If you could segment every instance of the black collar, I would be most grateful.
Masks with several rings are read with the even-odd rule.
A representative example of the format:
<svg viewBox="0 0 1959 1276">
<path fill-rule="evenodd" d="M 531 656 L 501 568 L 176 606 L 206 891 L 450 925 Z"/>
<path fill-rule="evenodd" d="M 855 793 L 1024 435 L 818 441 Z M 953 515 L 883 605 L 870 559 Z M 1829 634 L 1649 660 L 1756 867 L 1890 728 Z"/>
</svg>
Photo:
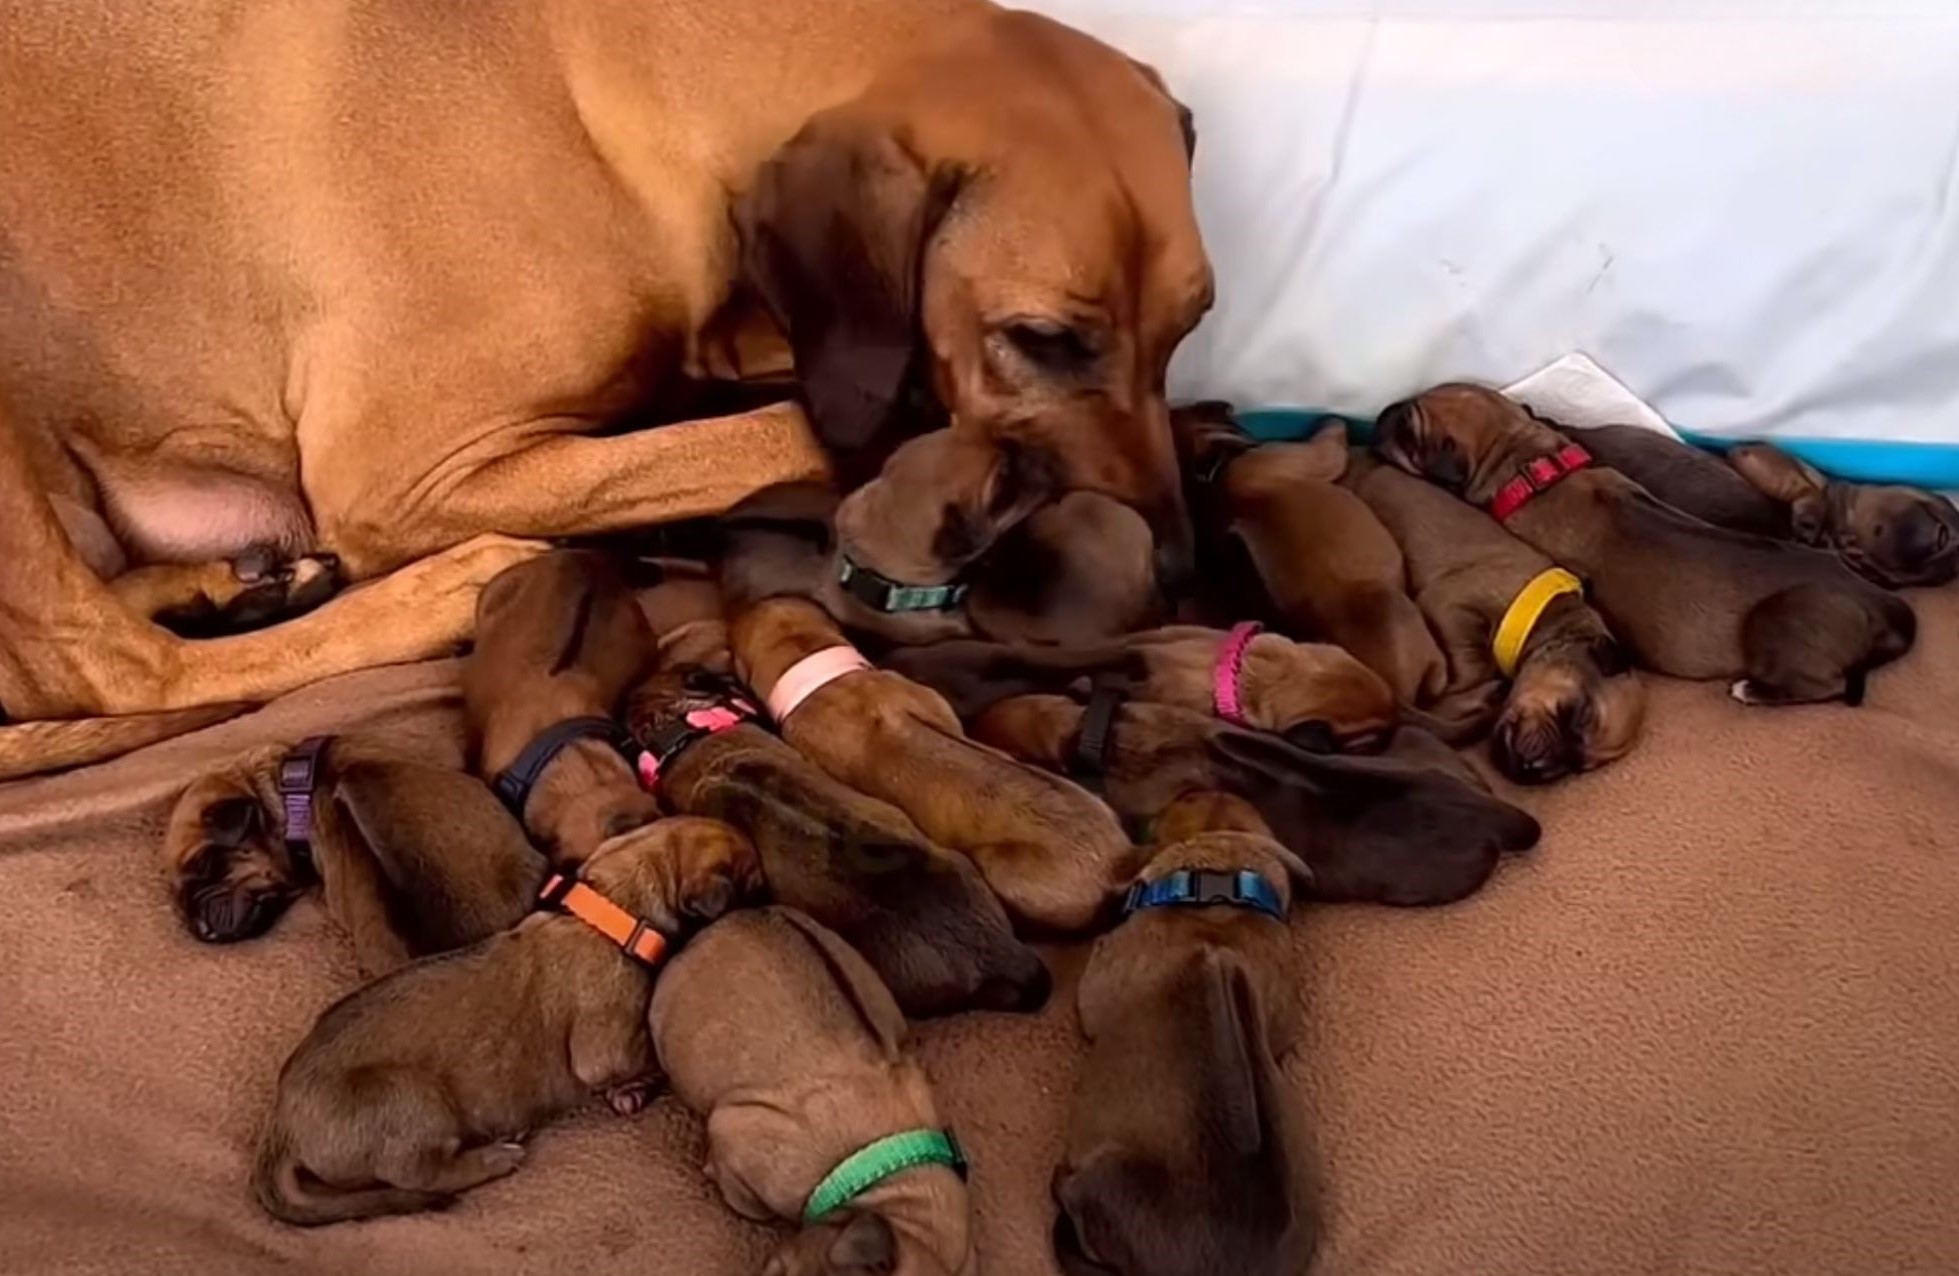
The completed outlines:
<svg viewBox="0 0 1959 1276">
<path fill-rule="evenodd" d="M 1115 715 L 1126 698 L 1127 691 L 1115 682 L 1101 681 L 1094 685 L 1081 720 L 1078 734 L 1069 758 L 1069 771 L 1072 776 L 1091 788 L 1099 789 L 1108 772 Z"/>
<path fill-rule="evenodd" d="M 963 601 L 969 587 L 961 582 L 927 586 L 903 584 L 860 564 L 840 550 L 837 556 L 837 580 L 848 595 L 876 611 L 889 614 L 929 611 L 943 612 L 957 608 Z"/>
<path fill-rule="evenodd" d="M 493 788 L 521 822 L 531 792 L 544 773 L 565 747 L 579 740 L 588 739 L 602 740 L 625 756 L 628 743 L 620 727 L 609 717 L 590 715 L 563 720 L 545 729 L 530 741 L 511 764 L 495 778 Z"/>
</svg>

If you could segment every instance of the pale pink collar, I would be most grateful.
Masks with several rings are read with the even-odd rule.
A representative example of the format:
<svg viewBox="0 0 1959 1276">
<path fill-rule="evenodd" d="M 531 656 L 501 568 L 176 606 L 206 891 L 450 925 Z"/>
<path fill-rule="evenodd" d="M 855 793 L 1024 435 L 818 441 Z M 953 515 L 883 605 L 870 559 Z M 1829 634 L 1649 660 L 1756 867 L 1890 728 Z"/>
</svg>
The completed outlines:
<svg viewBox="0 0 1959 1276">
<path fill-rule="evenodd" d="M 870 662 L 852 646 L 844 644 L 817 651 L 791 666 L 778 680 L 767 698 L 769 712 L 778 724 L 782 723 L 810 696 L 831 682 L 850 673 L 871 668 Z"/>
</svg>

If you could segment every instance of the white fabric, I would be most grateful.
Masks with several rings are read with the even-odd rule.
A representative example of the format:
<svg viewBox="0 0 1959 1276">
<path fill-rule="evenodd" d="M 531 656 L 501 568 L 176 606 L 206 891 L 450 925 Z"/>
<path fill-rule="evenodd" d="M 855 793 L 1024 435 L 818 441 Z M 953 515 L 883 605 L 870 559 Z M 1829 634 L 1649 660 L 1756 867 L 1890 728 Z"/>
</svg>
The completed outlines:
<svg viewBox="0 0 1959 1276">
<path fill-rule="evenodd" d="M 1584 353 L 1572 353 L 1504 388 L 1505 394 L 1553 421 L 1576 426 L 1637 425 L 1678 439 L 1678 432 L 1656 411 Z"/>
<path fill-rule="evenodd" d="M 1197 204 L 1219 280 L 1219 307 L 1179 353 L 1172 390 L 1259 406 L 1309 406 L 1367 415 L 1396 395 L 1451 377 L 1506 384 L 1573 350 L 1584 350 L 1670 419 L 1697 433 L 1959 443 L 1959 0 L 1675 0 L 1381 0 L 1032 0 L 1031 6 L 1088 30 L 1158 68 L 1197 117 Z"/>
</svg>

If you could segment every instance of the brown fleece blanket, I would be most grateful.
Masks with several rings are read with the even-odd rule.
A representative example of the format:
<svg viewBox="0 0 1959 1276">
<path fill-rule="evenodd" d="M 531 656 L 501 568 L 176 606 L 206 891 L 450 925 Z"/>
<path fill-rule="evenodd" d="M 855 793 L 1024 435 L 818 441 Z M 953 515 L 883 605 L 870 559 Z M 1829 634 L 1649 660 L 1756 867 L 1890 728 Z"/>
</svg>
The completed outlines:
<svg viewBox="0 0 1959 1276">
<path fill-rule="evenodd" d="M 1318 1118 L 1329 1219 L 1320 1273 L 1362 1275 L 1951 1272 L 1959 1241 L 1959 820 L 1959 589 L 1920 598 L 1921 648 L 1876 678 L 1864 709 L 1743 710 L 1714 685 L 1657 684 L 1647 740 L 1625 763 L 1527 798 L 1546 823 L 1545 845 L 1466 904 L 1428 912 L 1304 907 L 1293 922 L 1311 1045 L 1286 1065 Z M 701 1126 L 668 1099 L 634 1120 L 591 1111 L 540 1132 L 527 1166 L 442 1214 L 298 1232 L 260 1217 L 245 1188 L 248 1148 L 281 1061 L 320 1009 L 357 983 L 348 952 L 312 905 L 300 905 L 265 940 L 225 949 L 197 946 L 175 923 L 155 853 L 169 801 L 186 777 L 248 743 L 364 724 L 440 739 L 455 726 L 452 663 L 357 674 L 295 695 L 251 716 L 92 770 L 0 787 L 0 1272 L 17 1273 L 510 1273 L 746 1276 L 759 1270 L 769 1233 L 734 1220 L 699 1174 Z M 1000 1276 L 1047 1276 L 1048 1181 L 1076 1063 L 1071 991 L 1083 951 L 1056 952 L 1060 991 L 1041 1017 L 973 1016 L 922 1027 L 923 1050 L 947 1112 L 972 1153 L 985 1270 Z"/>
</svg>

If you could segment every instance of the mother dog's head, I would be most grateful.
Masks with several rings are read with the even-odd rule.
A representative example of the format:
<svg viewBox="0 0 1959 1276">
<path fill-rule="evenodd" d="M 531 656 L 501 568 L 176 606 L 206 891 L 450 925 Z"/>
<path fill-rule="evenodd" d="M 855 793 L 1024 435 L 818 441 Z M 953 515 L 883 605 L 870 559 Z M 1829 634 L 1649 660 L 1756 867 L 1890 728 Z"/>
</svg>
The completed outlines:
<svg viewBox="0 0 1959 1276">
<path fill-rule="evenodd" d="M 737 210 L 745 276 L 787 332 L 815 426 L 847 486 L 868 479 L 894 444 L 950 418 L 953 428 L 1045 453 L 1064 488 L 1100 491 L 1135 506 L 1152 523 L 1166 575 L 1180 578 L 1190 561 L 1190 536 L 1163 394 L 1170 355 L 1211 304 L 1213 285 L 1190 198 L 1190 119 L 1152 70 L 1077 32 L 1030 13 L 995 13 L 952 29 L 929 53 L 888 66 L 861 95 L 817 114 L 766 163 Z"/>
</svg>

